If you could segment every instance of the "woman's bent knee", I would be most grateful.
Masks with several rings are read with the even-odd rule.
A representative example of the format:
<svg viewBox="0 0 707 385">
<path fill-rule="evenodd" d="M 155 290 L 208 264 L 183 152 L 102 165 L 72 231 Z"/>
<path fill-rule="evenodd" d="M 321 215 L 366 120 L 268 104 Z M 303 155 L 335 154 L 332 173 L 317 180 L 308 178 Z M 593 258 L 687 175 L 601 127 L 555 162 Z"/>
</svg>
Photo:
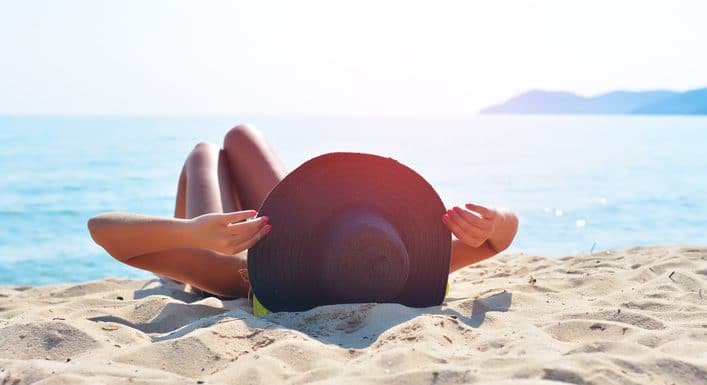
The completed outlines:
<svg viewBox="0 0 707 385">
<path fill-rule="evenodd" d="M 207 142 L 199 142 L 194 148 L 189 155 L 186 162 L 188 165 L 201 166 L 212 163 L 217 160 L 220 150 L 217 146 L 211 143 Z"/>
<path fill-rule="evenodd" d="M 242 124 L 234 127 L 227 132 L 224 138 L 223 149 L 232 149 L 247 143 L 255 143 L 261 135 L 259 131 L 253 126 L 248 124 Z"/>
</svg>

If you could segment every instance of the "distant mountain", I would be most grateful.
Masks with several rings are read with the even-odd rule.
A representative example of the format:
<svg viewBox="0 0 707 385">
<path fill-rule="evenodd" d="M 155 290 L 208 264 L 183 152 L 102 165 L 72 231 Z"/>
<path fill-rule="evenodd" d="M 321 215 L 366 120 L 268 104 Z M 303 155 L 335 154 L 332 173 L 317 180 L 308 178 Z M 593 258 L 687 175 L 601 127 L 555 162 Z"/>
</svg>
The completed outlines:
<svg viewBox="0 0 707 385">
<path fill-rule="evenodd" d="M 707 114 L 707 88 L 684 92 L 662 91 L 664 90 L 641 92 L 616 91 L 594 97 L 586 98 L 567 92 L 553 92 L 534 90 L 519 95 L 499 105 L 489 107 L 481 111 L 482 114 L 663 114 L 667 115 L 676 114 L 700 115 Z"/>
<path fill-rule="evenodd" d="M 662 101 L 657 101 L 653 103 L 646 104 L 632 111 L 632 113 L 639 114 L 674 114 L 697 115 L 707 115 L 707 88 L 704 88 L 680 93 L 673 97 Z"/>
</svg>

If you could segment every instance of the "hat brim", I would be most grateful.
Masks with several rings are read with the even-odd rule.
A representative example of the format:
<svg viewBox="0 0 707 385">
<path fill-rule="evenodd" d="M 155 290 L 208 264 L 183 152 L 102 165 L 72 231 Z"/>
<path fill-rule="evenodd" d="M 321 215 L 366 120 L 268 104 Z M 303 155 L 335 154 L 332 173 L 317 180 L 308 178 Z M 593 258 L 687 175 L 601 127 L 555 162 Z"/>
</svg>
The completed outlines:
<svg viewBox="0 0 707 385">
<path fill-rule="evenodd" d="M 416 172 L 392 159 L 369 154 L 353 153 L 330 153 L 309 160 L 286 176 L 268 195 L 259 211 L 260 215 L 269 217 L 273 230 L 248 251 L 248 274 L 252 289 L 261 303 L 272 312 L 289 311 L 303 311 L 316 307 L 340 302 L 327 296 L 316 284 L 317 260 L 309 254 L 312 242 L 317 242 L 317 229 L 333 213 L 348 207 L 365 207 L 379 213 L 395 227 L 406 247 L 409 259 L 409 276 L 404 288 L 394 302 L 413 307 L 425 307 L 439 305 L 443 302 L 448 277 L 451 252 L 451 234 L 441 220 L 446 208 L 435 190 Z"/>
</svg>

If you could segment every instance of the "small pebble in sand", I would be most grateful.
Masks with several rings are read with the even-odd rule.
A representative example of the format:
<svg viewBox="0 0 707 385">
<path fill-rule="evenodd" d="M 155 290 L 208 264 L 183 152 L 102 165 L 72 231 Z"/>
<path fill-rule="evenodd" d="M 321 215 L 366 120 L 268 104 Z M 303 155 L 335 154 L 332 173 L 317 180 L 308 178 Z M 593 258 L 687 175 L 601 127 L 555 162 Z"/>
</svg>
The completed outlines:
<svg viewBox="0 0 707 385">
<path fill-rule="evenodd" d="M 603 325 L 598 323 L 596 323 L 590 326 L 591 331 L 592 330 L 596 330 L 599 329 L 603 331 L 607 328 Z"/>
</svg>

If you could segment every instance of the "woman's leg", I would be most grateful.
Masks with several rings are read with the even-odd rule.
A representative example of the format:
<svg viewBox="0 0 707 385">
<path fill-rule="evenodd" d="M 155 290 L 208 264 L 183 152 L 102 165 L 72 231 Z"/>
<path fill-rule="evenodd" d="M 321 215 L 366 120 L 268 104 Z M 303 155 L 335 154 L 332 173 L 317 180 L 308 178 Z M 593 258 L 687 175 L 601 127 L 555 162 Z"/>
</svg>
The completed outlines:
<svg viewBox="0 0 707 385">
<path fill-rule="evenodd" d="M 175 206 L 174 217 L 177 218 L 186 219 L 186 162 L 182 168 L 180 174 L 178 182 L 176 199 Z"/>
<path fill-rule="evenodd" d="M 210 212 L 224 212 L 259 208 L 269 192 L 286 174 L 284 168 L 262 136 L 255 128 L 247 125 L 239 125 L 230 130 L 224 138 L 224 149 L 220 151 L 212 145 L 203 143 L 196 146 L 186 161 L 179 178 L 175 208 L 175 218 L 189 218 Z M 236 254 L 238 275 L 233 275 L 231 269 L 220 270 L 227 273 L 213 279 L 197 279 L 184 273 L 185 269 L 178 263 L 188 263 L 192 258 L 203 259 L 215 262 L 218 267 L 225 255 L 208 250 L 187 249 L 176 251 L 167 251 L 160 254 L 134 258 L 135 267 L 143 268 L 157 273 L 156 269 L 148 267 L 158 263 L 168 277 L 216 294 L 246 296 L 248 292 L 247 271 L 247 251 Z M 159 258 L 171 258 L 169 270 Z M 230 278 L 231 286 L 226 287 Z M 202 268 L 198 271 L 209 271 Z"/>
<path fill-rule="evenodd" d="M 215 145 L 208 143 L 199 143 L 192 152 L 186 162 L 185 215 L 187 219 L 196 217 L 203 214 L 212 213 L 231 212 L 236 210 L 231 190 L 231 179 L 224 153 Z"/>
<path fill-rule="evenodd" d="M 231 212 L 240 210 L 240 204 L 232 183 L 227 159 L 223 150 L 219 150 L 211 143 L 199 143 L 192 151 L 187 158 L 179 176 L 176 199 L 174 217 L 188 219 L 207 213 L 218 212 Z"/>
<path fill-rule="evenodd" d="M 131 258 L 127 263 L 138 268 L 144 269 L 219 295 L 245 297 L 249 288 L 244 276 L 247 268 L 246 251 L 233 255 L 228 255 L 205 249 L 179 249 L 161 251 Z M 206 143 L 199 143 L 187 158 L 179 179 L 175 209 L 175 218 L 191 218 L 208 213 L 237 211 L 232 190 L 230 174 L 224 152 L 214 145 Z"/>
<path fill-rule="evenodd" d="M 283 179 L 286 174 L 285 168 L 265 140 L 262 134 L 251 125 L 238 125 L 230 130 L 225 136 L 223 146 L 231 176 L 235 187 L 234 189 L 239 199 L 243 209 L 259 209 L 268 194 L 275 185 Z"/>
</svg>

